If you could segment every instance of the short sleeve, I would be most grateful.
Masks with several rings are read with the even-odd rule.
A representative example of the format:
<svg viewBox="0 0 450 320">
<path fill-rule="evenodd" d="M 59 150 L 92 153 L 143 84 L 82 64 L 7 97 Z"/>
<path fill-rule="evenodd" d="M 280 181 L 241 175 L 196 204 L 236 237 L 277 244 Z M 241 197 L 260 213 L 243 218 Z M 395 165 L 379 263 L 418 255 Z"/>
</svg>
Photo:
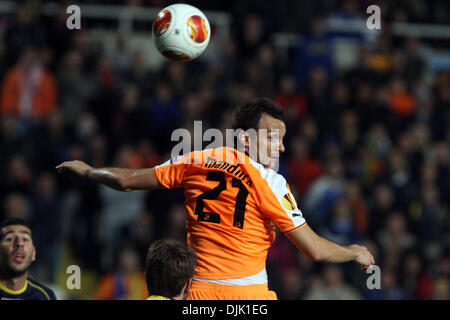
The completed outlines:
<svg viewBox="0 0 450 320">
<path fill-rule="evenodd" d="M 258 169 L 261 178 L 260 182 L 256 185 L 256 195 L 259 201 L 260 210 L 277 225 L 281 232 L 290 232 L 306 224 L 306 222 L 301 211 L 298 207 L 294 197 L 290 190 L 286 181 L 281 175 L 270 169 L 266 169 L 261 166 Z"/>
<path fill-rule="evenodd" d="M 169 160 L 162 164 L 155 167 L 154 172 L 157 179 L 162 186 L 168 189 L 177 188 L 183 187 L 183 183 L 186 172 L 190 167 L 192 162 L 192 153 L 190 153 L 185 155 Z"/>
</svg>

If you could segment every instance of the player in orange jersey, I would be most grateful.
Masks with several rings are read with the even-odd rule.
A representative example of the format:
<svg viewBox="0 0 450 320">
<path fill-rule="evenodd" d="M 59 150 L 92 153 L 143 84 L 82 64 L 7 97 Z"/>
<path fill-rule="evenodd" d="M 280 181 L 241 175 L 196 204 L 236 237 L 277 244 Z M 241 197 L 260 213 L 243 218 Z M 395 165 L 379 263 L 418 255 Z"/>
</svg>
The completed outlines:
<svg viewBox="0 0 450 320">
<path fill-rule="evenodd" d="M 262 98 L 250 102 L 236 108 L 234 115 L 234 128 L 241 129 L 237 135 L 238 148 L 227 147 L 191 152 L 150 169 L 94 168 L 81 161 L 64 162 L 55 168 L 59 171 L 69 170 L 120 191 L 167 188 L 184 188 L 187 217 L 188 245 L 197 253 L 197 265 L 188 299 L 250 299 L 276 299 L 276 294 L 268 289 L 265 265 L 268 250 L 275 238 L 274 223 L 306 256 L 318 262 L 339 263 L 354 261 L 366 268 L 375 263 L 372 254 L 364 247 L 358 245 L 342 246 L 319 236 L 308 226 L 290 191 L 285 179 L 274 171 L 280 153 L 284 151 L 283 139 L 286 132 L 283 109 L 270 99 Z M 251 132 L 264 133 L 255 135 Z"/>
</svg>

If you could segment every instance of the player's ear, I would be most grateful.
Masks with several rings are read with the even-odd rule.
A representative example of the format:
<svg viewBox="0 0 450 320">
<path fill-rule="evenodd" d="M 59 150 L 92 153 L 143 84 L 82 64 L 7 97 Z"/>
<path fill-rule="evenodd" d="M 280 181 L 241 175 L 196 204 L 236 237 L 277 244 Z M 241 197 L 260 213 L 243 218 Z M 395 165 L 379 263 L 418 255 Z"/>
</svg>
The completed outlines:
<svg viewBox="0 0 450 320">
<path fill-rule="evenodd" d="M 36 257 L 36 248 L 33 244 L 32 255 L 32 261 L 35 261 Z"/>
<path fill-rule="evenodd" d="M 243 130 L 240 130 L 238 134 L 238 139 L 239 143 L 245 147 L 248 147 L 249 145 L 249 136 L 247 132 Z"/>
<path fill-rule="evenodd" d="M 190 278 L 186 283 L 183 288 L 182 291 L 183 300 L 185 300 L 189 294 L 190 289 L 192 284 L 192 278 Z"/>
</svg>

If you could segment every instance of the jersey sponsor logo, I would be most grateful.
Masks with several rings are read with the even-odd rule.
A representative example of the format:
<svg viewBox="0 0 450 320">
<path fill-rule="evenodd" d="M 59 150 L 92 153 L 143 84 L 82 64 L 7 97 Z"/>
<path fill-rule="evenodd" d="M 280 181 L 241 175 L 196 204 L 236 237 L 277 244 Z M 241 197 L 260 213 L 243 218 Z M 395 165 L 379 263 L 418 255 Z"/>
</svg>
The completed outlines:
<svg viewBox="0 0 450 320">
<path fill-rule="evenodd" d="M 282 204 L 285 209 L 291 211 L 296 209 L 296 204 L 294 198 L 291 193 L 286 193 L 288 194 L 285 194 L 282 200 Z"/>
</svg>

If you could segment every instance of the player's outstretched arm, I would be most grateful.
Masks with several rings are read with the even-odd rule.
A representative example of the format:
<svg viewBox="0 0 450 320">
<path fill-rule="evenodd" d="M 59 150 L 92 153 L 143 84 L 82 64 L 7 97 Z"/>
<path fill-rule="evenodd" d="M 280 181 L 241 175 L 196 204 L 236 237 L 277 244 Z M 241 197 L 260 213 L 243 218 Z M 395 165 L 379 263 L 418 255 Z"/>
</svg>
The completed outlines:
<svg viewBox="0 0 450 320">
<path fill-rule="evenodd" d="M 343 246 L 319 236 L 307 225 L 304 226 L 286 234 L 286 235 L 296 246 L 300 250 L 311 259 L 318 262 L 333 263 L 342 263 L 350 261 L 354 261 L 360 264 L 364 268 L 368 267 L 374 264 L 374 259 L 371 253 L 365 247 L 358 245 Z"/>
<path fill-rule="evenodd" d="M 153 168 L 141 169 L 111 168 L 94 168 L 82 161 L 76 160 L 64 162 L 56 167 L 56 170 L 61 173 L 67 170 L 71 170 L 82 177 L 85 177 L 119 191 L 146 190 L 159 189 L 161 187 L 155 176 Z"/>
</svg>

